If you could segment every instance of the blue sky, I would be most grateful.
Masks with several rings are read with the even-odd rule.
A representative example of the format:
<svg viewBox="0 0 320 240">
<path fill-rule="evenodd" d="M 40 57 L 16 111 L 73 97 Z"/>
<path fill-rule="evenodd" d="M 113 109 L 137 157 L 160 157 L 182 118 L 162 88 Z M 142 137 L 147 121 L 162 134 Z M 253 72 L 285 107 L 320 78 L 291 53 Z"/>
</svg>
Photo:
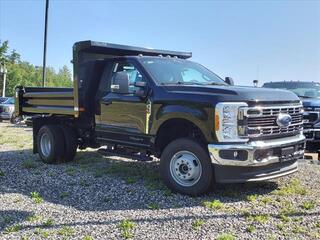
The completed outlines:
<svg viewBox="0 0 320 240">
<path fill-rule="evenodd" d="M 252 85 L 252 80 L 258 78 L 261 82 L 283 80 L 320 81 L 320 1 L 184 1 L 114 1 L 92 0 L 50 0 L 47 65 L 58 68 L 66 64 L 71 68 L 72 48 L 73 43 L 80 40 L 92 40 L 173 50 L 193 51 L 193 60 L 204 65 L 222 77 L 229 76 L 233 77 L 236 83 L 242 85 Z M 37 65 L 42 65 L 44 13 L 45 0 L 22 1 L 14 0 L 0 0 L 0 40 L 9 40 L 11 47 L 21 53 L 23 59 Z"/>
</svg>

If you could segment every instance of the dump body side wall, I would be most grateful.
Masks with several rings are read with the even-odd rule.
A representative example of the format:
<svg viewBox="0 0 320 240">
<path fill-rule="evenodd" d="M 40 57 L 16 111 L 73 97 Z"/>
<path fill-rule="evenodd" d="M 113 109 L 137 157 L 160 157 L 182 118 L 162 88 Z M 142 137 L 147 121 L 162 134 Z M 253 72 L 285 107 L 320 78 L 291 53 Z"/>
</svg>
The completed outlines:
<svg viewBox="0 0 320 240">
<path fill-rule="evenodd" d="M 25 87 L 27 88 L 18 87 L 16 94 L 16 110 L 19 115 L 33 115 L 46 114 L 63 115 L 74 116 L 74 105 L 73 88 L 47 88 Z"/>
</svg>

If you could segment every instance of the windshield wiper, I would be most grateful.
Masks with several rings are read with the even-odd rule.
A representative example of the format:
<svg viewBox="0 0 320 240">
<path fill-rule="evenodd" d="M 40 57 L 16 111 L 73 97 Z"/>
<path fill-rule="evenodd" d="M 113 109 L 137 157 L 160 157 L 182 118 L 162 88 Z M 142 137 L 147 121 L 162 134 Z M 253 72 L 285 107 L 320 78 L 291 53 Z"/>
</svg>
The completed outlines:
<svg viewBox="0 0 320 240">
<path fill-rule="evenodd" d="M 191 81 L 186 82 L 184 81 L 179 81 L 175 84 L 182 85 L 189 85 L 187 84 L 192 85 L 204 85 L 202 84 L 197 82 Z"/>
<path fill-rule="evenodd" d="M 215 85 L 222 86 L 226 86 L 228 84 L 224 84 L 212 82 L 207 84 L 210 85 Z"/>
<path fill-rule="evenodd" d="M 203 84 L 195 82 L 187 82 L 179 81 L 177 82 L 163 82 L 159 84 L 164 85 L 189 85 L 187 84 L 192 85 L 192 84 L 195 85 L 203 85 Z"/>
</svg>

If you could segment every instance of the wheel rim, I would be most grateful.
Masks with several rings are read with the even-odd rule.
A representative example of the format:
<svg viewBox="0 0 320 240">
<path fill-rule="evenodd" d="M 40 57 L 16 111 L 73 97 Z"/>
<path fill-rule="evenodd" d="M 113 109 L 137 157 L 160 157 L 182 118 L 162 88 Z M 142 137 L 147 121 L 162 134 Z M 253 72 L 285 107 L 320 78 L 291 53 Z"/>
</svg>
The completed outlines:
<svg viewBox="0 0 320 240">
<path fill-rule="evenodd" d="M 176 182 L 181 185 L 187 187 L 193 186 L 194 185 L 198 182 L 201 177 L 202 173 L 202 168 L 200 160 L 192 153 L 188 151 L 181 151 L 177 153 L 171 158 L 170 165 L 170 171 L 171 175 L 175 181 Z"/>
<path fill-rule="evenodd" d="M 47 133 L 45 133 L 41 136 L 40 143 L 41 151 L 44 156 L 47 157 L 50 155 L 51 149 L 51 142 L 49 137 Z"/>
</svg>

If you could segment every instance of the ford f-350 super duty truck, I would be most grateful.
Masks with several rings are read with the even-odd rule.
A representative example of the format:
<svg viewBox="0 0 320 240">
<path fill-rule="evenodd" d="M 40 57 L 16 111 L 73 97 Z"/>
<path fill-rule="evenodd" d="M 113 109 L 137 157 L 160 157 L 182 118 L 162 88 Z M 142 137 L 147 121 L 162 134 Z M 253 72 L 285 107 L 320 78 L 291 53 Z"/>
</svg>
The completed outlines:
<svg viewBox="0 0 320 240">
<path fill-rule="evenodd" d="M 87 147 L 105 147 L 105 151 L 109 154 L 128 156 L 134 159 L 149 160 L 153 156 L 160 159 L 160 174 L 167 186 L 174 191 L 186 194 L 197 195 L 208 191 L 213 183 L 228 183 L 266 180 L 297 172 L 297 160 L 303 157 L 305 138 L 302 133 L 302 106 L 298 97 L 290 91 L 233 86 L 232 78 L 222 79 L 204 67 L 187 59 L 191 57 L 191 53 L 150 49 L 90 41 L 76 42 L 73 48 L 74 88 L 53 88 L 17 87 L 15 106 L 17 115 L 33 116 L 33 152 L 39 154 L 41 159 L 47 163 L 70 161 L 74 158 L 77 148 L 83 149 Z"/>
</svg>

